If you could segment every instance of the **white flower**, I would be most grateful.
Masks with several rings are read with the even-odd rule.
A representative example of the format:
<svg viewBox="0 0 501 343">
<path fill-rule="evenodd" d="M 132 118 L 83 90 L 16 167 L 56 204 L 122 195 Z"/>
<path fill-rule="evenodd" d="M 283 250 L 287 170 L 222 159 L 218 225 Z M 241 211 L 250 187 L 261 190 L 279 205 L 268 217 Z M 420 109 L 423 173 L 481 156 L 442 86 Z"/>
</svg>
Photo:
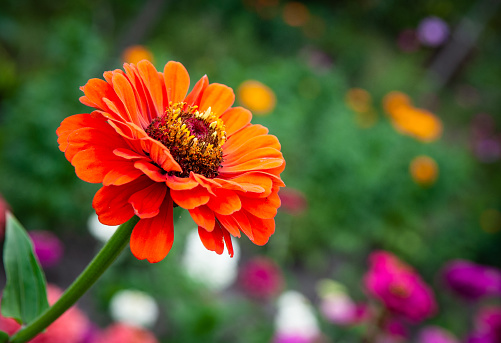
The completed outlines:
<svg viewBox="0 0 501 343">
<path fill-rule="evenodd" d="M 317 338 L 320 334 L 319 326 L 310 303 L 301 293 L 294 291 L 285 291 L 279 298 L 277 302 L 278 309 L 275 319 L 276 336 L 293 337 L 300 337 L 306 340 L 312 341 Z"/>
<path fill-rule="evenodd" d="M 187 237 L 185 249 L 182 261 L 184 269 L 191 278 L 196 281 L 204 284 L 210 289 L 216 291 L 220 291 L 231 285 L 235 280 L 237 276 L 237 269 L 239 257 L 239 247 L 237 242 L 233 240 L 234 257 L 230 258 L 226 250 L 221 256 L 206 249 L 200 239 L 198 234 L 198 230 L 194 229 Z"/>
<path fill-rule="evenodd" d="M 108 226 L 103 224 L 98 220 L 98 216 L 94 213 L 89 218 L 87 223 L 88 225 L 88 229 L 92 236 L 101 242 L 106 243 L 111 237 L 119 226 Z"/>
<path fill-rule="evenodd" d="M 110 310 L 112 318 L 116 321 L 139 327 L 151 327 L 156 321 L 158 317 L 158 306 L 155 300 L 149 294 L 136 290 L 123 290 L 118 292 L 112 297 L 110 305 Z"/>
</svg>

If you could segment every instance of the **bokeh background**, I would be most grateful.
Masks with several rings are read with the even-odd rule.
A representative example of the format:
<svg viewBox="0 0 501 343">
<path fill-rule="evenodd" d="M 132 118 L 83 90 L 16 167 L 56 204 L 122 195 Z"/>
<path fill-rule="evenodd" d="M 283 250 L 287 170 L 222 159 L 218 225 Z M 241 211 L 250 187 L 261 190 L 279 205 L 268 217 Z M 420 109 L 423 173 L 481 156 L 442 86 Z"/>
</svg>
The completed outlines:
<svg viewBox="0 0 501 343">
<path fill-rule="evenodd" d="M 228 268 L 223 257 L 190 274 L 188 265 L 209 261 L 188 248 L 191 233 L 195 226 L 186 212 L 176 212 L 176 236 L 173 249 L 165 260 L 152 266 L 125 253 L 78 305 L 97 332 L 118 321 L 110 310 L 112 297 L 123 289 L 137 289 L 154 297 L 160 316 L 145 326 L 161 342 L 272 342 L 277 333 L 280 291 L 295 290 L 308 299 L 320 342 L 360 342 L 368 323 L 341 325 L 323 316 L 318 284 L 323 279 L 333 280 L 355 303 L 372 304 L 362 283 L 371 251 L 388 250 L 414 267 L 434 291 L 439 310 L 423 323 L 403 323 L 406 332 L 402 341 L 417 341 L 421 329 L 433 324 L 449 331 L 462 342 L 475 327 L 475 314 L 480 307 L 499 303 L 499 296 L 468 302 L 448 291 L 440 272 L 450 260 L 461 259 L 501 269 L 501 127 L 498 120 L 501 103 L 501 21 L 499 0 L 383 1 L 374 0 L 289 2 L 276 0 L 93 1 L 3 0 L 0 12 L 0 192 L 8 206 L 29 231 L 47 231 L 43 243 L 51 233 L 61 241 L 47 250 L 53 261 L 44 269 L 49 282 L 65 289 L 103 244 L 88 231 L 93 224 L 91 201 L 98 186 L 81 181 L 58 148 L 55 130 L 66 116 L 90 111 L 77 100 L 82 94 L 78 88 L 94 77 L 101 78 L 103 71 L 121 68 L 123 62 L 149 58 L 160 71 L 168 60 L 182 61 L 194 82 L 206 73 L 211 81 L 227 84 L 235 90 L 237 102 L 254 112 L 253 122 L 265 125 L 279 138 L 287 167 L 282 175 L 285 185 L 275 233 L 265 247 L 256 247 L 246 238 L 239 239 L 240 253 Z M 273 267 L 263 283 L 260 274 L 242 276 L 257 256 Z M 204 268 L 224 271 L 203 274 Z"/>
</svg>

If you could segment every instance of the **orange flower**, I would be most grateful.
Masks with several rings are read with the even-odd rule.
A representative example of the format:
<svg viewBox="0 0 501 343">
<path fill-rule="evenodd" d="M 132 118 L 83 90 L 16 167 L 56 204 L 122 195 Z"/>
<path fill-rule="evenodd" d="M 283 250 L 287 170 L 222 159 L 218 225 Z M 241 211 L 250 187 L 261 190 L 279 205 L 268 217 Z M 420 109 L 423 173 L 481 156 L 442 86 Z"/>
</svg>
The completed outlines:
<svg viewBox="0 0 501 343">
<path fill-rule="evenodd" d="M 403 134 L 409 135 L 424 142 L 431 142 L 440 138 L 443 129 L 441 120 L 437 116 L 426 110 L 413 107 L 413 106 L 409 97 L 403 93 L 399 92 L 392 92 L 387 94 L 383 100 L 383 106 L 385 110 L 389 115 L 396 130 Z"/>
<path fill-rule="evenodd" d="M 417 184 L 424 186 L 429 186 L 433 184 L 436 180 L 438 176 L 439 170 L 436 162 L 431 158 L 427 156 L 418 156 L 411 161 L 410 168 L 410 172 L 413 179 Z"/>
<path fill-rule="evenodd" d="M 243 106 L 247 107 L 256 114 L 266 114 L 270 112 L 274 109 L 276 102 L 276 98 L 274 93 L 269 87 L 258 81 L 253 80 L 249 80 L 244 82 L 239 86 L 238 91 L 238 97 Z"/>
<path fill-rule="evenodd" d="M 255 244 L 264 245 L 275 230 L 274 217 L 280 204 L 278 189 L 284 185 L 280 177 L 285 165 L 278 140 L 263 126 L 250 124 L 252 113 L 241 107 L 231 107 L 235 97 L 231 88 L 217 83 L 209 84 L 207 76 L 203 76 L 188 95 L 190 78 L 182 63 L 172 61 L 166 64 L 163 72 L 158 72 L 150 62 L 142 61 L 137 64 L 124 64 L 125 72 L 118 70 L 104 72 L 105 81 L 91 78 L 81 90 L 86 94 L 79 99 L 84 104 L 97 109 L 91 113 L 77 114 L 65 119 L 57 131 L 60 149 L 75 168 L 77 176 L 87 182 L 104 184 L 94 197 L 93 206 L 101 222 L 107 225 L 118 225 L 137 215 L 140 219 L 133 230 L 130 242 L 131 251 L 139 259 L 146 259 L 150 262 L 158 262 L 168 254 L 174 240 L 173 207 L 178 206 L 187 209 L 198 227 L 199 236 L 206 248 L 221 254 L 226 246 L 231 257 L 233 252 L 230 234 L 239 238 L 241 231 Z"/>
<path fill-rule="evenodd" d="M 151 62 L 153 62 L 153 57 L 152 53 L 148 49 L 141 45 L 135 45 L 129 47 L 125 49 L 122 56 L 123 62 L 128 63 L 132 63 L 136 64 L 142 60 L 146 59 L 147 60 Z"/>
</svg>

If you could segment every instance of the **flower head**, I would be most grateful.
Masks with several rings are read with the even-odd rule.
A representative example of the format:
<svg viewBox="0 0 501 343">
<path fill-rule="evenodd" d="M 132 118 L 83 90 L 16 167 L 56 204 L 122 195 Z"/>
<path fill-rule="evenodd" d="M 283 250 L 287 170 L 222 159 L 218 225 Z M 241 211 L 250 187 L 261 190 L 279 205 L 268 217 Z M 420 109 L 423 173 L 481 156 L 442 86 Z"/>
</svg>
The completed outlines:
<svg viewBox="0 0 501 343">
<path fill-rule="evenodd" d="M 435 326 L 428 326 L 421 330 L 419 334 L 418 342 L 421 343 L 459 343 L 459 340 L 455 337 L 448 331 L 442 328 Z"/>
<path fill-rule="evenodd" d="M 259 299 L 268 299 L 274 296 L 281 291 L 284 282 L 281 271 L 277 265 L 271 260 L 265 257 L 257 257 L 247 262 L 242 268 L 239 275 L 239 284 L 247 294 L 251 297 Z"/>
<path fill-rule="evenodd" d="M 391 253 L 383 251 L 378 251 L 371 254 L 370 259 L 370 269 L 365 276 L 365 285 L 368 292 L 373 296 L 382 302 L 385 307 L 391 312 L 416 322 L 421 321 L 430 316 L 435 312 L 436 304 L 432 290 L 423 281 L 417 273 L 409 266 L 401 261 Z"/>
<path fill-rule="evenodd" d="M 263 126 L 250 124 L 252 113 L 241 107 L 231 107 L 235 97 L 231 88 L 217 83 L 209 84 L 207 76 L 202 77 L 188 94 L 190 78 L 184 66 L 178 62 L 167 62 L 163 72 L 158 72 L 150 62 L 144 60 L 136 64 L 124 64 L 125 71 L 119 70 L 104 72 L 105 80 L 91 79 L 81 88 L 85 95 L 79 99 L 82 103 L 96 109 L 91 113 L 77 114 L 65 119 L 57 130 L 60 149 L 75 168 L 76 174 L 84 181 L 104 184 L 94 197 L 93 205 L 101 223 L 108 225 L 120 225 L 135 215 L 141 218 L 132 233 L 130 244 L 131 252 L 139 259 L 146 259 L 150 262 L 158 262 L 168 254 L 174 240 L 173 207 L 178 206 L 187 209 L 198 227 L 199 236 L 206 248 L 221 254 L 226 244 L 230 255 L 234 255 L 230 236 L 239 237 L 242 232 L 258 245 L 265 245 L 275 228 L 274 217 L 280 204 L 277 190 L 284 185 L 280 177 L 285 165 L 278 140 Z"/>
<path fill-rule="evenodd" d="M 501 295 L 501 270 L 492 267 L 488 267 L 464 260 L 454 260 L 447 264 L 443 271 L 443 276 L 448 287 L 452 289 L 458 295 L 466 299 L 473 300 L 477 300 L 483 297 L 494 295 Z"/>
<path fill-rule="evenodd" d="M 123 323 L 117 323 L 110 326 L 99 335 L 98 336 L 93 343 L 158 343 L 158 341 L 152 333 L 144 329 L 135 326 L 131 326 Z"/>
<path fill-rule="evenodd" d="M 237 92 L 239 100 L 242 104 L 244 106 L 256 114 L 262 114 L 262 115 L 270 113 L 275 108 L 276 102 L 276 98 L 273 90 L 264 84 L 258 81 L 254 80 L 249 80 L 242 83 L 239 87 Z"/>
<path fill-rule="evenodd" d="M 149 50 L 145 47 L 141 45 L 134 45 L 127 48 L 123 51 L 122 58 L 125 63 L 132 63 L 136 64 L 142 60 L 149 60 L 147 61 L 154 62 L 153 55 L 150 50 Z"/>
<path fill-rule="evenodd" d="M 501 341 L 501 307 L 493 306 L 488 306 L 480 309 L 476 316 L 475 321 L 474 330 L 469 336 L 466 342 L 469 343 L 497 343 Z"/>
<path fill-rule="evenodd" d="M 428 46 L 435 47 L 440 45 L 446 41 L 449 35 L 449 29 L 447 23 L 442 19 L 437 17 L 431 16 L 423 19 L 420 23 L 417 29 L 417 35 L 422 44 Z"/>
<path fill-rule="evenodd" d="M 29 232 L 29 235 L 33 243 L 34 247 L 35 253 L 42 267 L 50 267 L 58 264 L 61 259 L 63 255 L 64 248 L 62 243 L 57 236 L 53 233 L 49 231 L 34 230 Z"/>
<path fill-rule="evenodd" d="M 439 171 L 438 166 L 434 159 L 427 156 L 421 155 L 423 156 L 418 156 L 411 161 L 410 166 L 410 173 L 414 181 L 418 184 L 422 186 L 430 186 L 435 183 L 438 176 Z"/>
</svg>

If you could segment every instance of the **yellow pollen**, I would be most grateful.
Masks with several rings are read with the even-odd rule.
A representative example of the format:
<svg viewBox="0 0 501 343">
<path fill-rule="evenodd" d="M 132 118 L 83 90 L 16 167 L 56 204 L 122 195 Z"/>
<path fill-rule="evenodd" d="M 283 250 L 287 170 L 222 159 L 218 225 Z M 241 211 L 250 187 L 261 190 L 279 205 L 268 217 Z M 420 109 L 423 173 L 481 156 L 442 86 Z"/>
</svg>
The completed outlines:
<svg viewBox="0 0 501 343">
<path fill-rule="evenodd" d="M 191 171 L 198 173 L 210 178 L 216 177 L 222 161 L 222 146 L 226 141 L 226 136 L 225 127 L 223 121 L 212 112 L 210 106 L 205 112 L 199 112 L 197 106 L 189 106 L 183 102 L 173 103 L 171 101 L 163 116 L 154 119 L 145 132 L 152 138 L 159 141 L 169 149 L 173 157 L 179 164 L 184 172 L 172 174 L 183 177 L 188 177 Z"/>
</svg>

